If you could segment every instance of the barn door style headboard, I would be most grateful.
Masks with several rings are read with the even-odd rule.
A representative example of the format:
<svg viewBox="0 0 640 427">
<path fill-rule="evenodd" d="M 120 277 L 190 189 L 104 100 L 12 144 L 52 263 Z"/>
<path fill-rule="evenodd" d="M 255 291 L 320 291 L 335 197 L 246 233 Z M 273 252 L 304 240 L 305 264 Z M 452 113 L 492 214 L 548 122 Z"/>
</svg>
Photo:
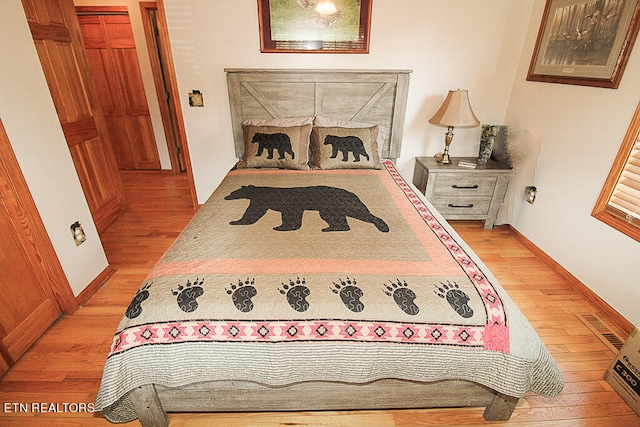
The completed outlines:
<svg viewBox="0 0 640 427">
<path fill-rule="evenodd" d="M 412 70 L 308 70 L 286 69 L 226 69 L 229 98 L 236 155 L 241 158 L 244 150 L 242 124 L 245 119 L 268 119 L 311 116 L 321 116 L 342 120 L 376 124 L 388 128 L 382 151 L 383 157 L 394 160 L 400 156 L 410 74 Z"/>
</svg>

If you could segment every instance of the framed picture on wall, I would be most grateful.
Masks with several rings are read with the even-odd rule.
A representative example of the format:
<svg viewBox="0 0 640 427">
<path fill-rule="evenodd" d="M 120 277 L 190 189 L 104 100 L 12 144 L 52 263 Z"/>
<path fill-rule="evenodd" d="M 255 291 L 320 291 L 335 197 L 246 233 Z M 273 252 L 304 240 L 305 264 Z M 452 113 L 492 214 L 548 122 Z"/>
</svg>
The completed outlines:
<svg viewBox="0 0 640 427">
<path fill-rule="evenodd" d="M 536 44 L 526 80 L 611 88 L 617 88 L 640 27 L 640 9 L 639 0 L 547 0 Z"/>
<path fill-rule="evenodd" d="M 258 0 L 258 9 L 260 30 L 261 52 L 272 53 L 284 53 L 288 52 L 299 53 L 368 53 L 371 15 L 372 0 Z"/>
</svg>

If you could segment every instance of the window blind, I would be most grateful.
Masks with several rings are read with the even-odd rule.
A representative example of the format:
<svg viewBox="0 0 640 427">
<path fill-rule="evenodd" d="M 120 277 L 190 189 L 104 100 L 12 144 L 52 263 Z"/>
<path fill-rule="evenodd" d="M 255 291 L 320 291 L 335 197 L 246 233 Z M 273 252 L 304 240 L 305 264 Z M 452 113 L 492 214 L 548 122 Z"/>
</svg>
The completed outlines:
<svg viewBox="0 0 640 427">
<path fill-rule="evenodd" d="M 640 227 L 640 133 L 634 144 L 616 185 L 606 207 L 613 210 L 612 214 L 619 216 L 631 224 Z"/>
<path fill-rule="evenodd" d="M 636 110 L 620 148 L 594 208 L 592 216 L 614 228 L 640 243 L 640 102 Z"/>
</svg>

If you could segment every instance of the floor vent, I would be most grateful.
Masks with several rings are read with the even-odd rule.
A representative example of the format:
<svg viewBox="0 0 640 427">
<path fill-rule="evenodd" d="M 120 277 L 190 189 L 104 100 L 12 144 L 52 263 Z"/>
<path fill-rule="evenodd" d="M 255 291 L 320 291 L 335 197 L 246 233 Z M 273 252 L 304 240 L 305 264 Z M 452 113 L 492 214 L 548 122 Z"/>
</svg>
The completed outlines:
<svg viewBox="0 0 640 427">
<path fill-rule="evenodd" d="M 597 337 L 615 353 L 617 353 L 622 347 L 624 343 L 621 338 L 617 335 L 598 317 L 594 314 L 575 314 Z"/>
</svg>

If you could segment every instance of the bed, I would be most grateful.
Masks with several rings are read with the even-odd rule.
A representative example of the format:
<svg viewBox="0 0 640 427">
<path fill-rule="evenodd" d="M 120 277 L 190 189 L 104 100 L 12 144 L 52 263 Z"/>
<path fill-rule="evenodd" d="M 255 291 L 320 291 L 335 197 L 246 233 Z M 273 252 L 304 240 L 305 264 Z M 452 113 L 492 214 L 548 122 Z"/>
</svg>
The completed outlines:
<svg viewBox="0 0 640 427">
<path fill-rule="evenodd" d="M 168 425 L 168 412 L 329 410 L 481 406 L 486 420 L 508 420 L 518 401 L 527 391 L 553 397 L 562 391 L 563 379 L 554 360 L 531 326 L 489 270 L 421 194 L 399 174 L 393 162 L 400 154 L 410 70 L 294 70 L 226 69 L 234 143 L 239 160 L 138 289 L 113 337 L 95 408 L 113 423 L 139 418 L 142 425 Z"/>
</svg>

